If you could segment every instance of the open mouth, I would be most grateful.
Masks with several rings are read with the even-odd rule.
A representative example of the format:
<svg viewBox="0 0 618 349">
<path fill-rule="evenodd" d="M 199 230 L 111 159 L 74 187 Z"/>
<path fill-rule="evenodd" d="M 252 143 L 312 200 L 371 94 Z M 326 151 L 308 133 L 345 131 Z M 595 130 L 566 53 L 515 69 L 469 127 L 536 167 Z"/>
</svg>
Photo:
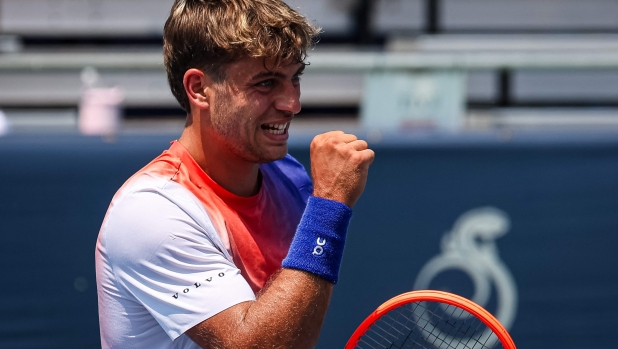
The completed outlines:
<svg viewBox="0 0 618 349">
<path fill-rule="evenodd" d="M 289 121 L 288 123 L 278 124 L 262 124 L 261 128 L 272 134 L 279 135 L 284 134 L 286 133 L 289 126 Z"/>
</svg>

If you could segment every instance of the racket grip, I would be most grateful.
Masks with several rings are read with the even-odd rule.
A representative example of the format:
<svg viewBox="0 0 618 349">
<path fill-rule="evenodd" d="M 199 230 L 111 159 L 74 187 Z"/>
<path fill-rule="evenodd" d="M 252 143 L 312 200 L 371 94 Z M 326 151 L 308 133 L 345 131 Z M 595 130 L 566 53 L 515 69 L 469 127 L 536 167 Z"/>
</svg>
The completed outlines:
<svg viewBox="0 0 618 349">
<path fill-rule="evenodd" d="M 338 282 L 339 271 L 343 254 L 348 226 L 352 215 L 352 210 L 344 204 L 339 202 L 322 198 L 311 196 L 308 200 L 307 206 L 298 227 L 287 256 L 282 263 L 283 268 L 299 269 L 312 273 L 334 284 Z"/>
</svg>

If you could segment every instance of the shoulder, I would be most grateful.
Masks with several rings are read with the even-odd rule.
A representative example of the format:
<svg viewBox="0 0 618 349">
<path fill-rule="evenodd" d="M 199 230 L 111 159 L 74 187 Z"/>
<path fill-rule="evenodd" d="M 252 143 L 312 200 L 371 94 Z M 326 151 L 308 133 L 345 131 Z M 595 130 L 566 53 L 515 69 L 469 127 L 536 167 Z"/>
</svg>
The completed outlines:
<svg viewBox="0 0 618 349">
<path fill-rule="evenodd" d="M 102 327 L 102 337 L 132 337 L 141 344 L 143 333 L 137 326 L 159 324 L 171 340 L 175 340 L 189 328 L 229 307 L 238 303 L 255 299 L 253 292 L 222 243 L 209 217 L 190 192 L 176 182 L 138 178 L 118 198 L 109 212 L 109 218 L 100 231 L 95 252 L 95 257 L 101 321 L 108 324 L 120 318 L 129 325 L 120 329 L 115 325 Z M 114 308 L 113 304 L 121 304 L 122 309 Z"/>
<path fill-rule="evenodd" d="M 214 247 L 227 257 L 225 250 L 208 215 L 203 207 L 189 191 L 177 183 L 165 178 L 140 175 L 124 188 L 114 199 L 108 211 L 106 219 L 101 229 L 100 238 L 111 260 L 128 262 L 128 259 L 137 261 L 147 259 L 157 250 L 161 248 L 161 243 L 174 240 L 177 235 L 193 236 L 190 240 L 197 239 Z"/>
</svg>

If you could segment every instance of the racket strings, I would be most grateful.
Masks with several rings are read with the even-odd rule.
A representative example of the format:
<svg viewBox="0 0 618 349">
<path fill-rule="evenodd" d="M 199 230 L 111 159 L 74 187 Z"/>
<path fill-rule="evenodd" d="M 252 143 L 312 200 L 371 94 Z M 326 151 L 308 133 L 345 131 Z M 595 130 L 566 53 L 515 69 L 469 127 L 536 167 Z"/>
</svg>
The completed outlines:
<svg viewBox="0 0 618 349">
<path fill-rule="evenodd" d="M 454 306 L 431 302 L 412 302 L 390 311 L 373 324 L 361 338 L 357 344 L 356 348 L 363 349 L 382 349 L 386 348 L 399 349 L 415 349 L 419 348 L 436 349 L 496 349 L 503 348 L 495 335 L 483 322 L 464 310 Z"/>
</svg>

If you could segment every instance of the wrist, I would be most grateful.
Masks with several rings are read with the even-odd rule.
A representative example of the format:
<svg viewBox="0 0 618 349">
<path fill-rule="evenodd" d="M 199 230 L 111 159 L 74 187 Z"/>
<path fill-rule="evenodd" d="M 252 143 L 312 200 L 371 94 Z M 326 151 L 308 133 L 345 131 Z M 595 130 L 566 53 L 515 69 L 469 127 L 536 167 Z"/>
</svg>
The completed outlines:
<svg viewBox="0 0 618 349">
<path fill-rule="evenodd" d="M 349 222 L 353 211 L 343 203 L 319 197 L 311 196 L 308 201 L 305 211 L 302 217 L 286 258 L 281 262 L 284 268 L 298 269 L 307 271 L 323 278 L 335 284 L 338 280 L 339 270 L 343 254 Z"/>
<path fill-rule="evenodd" d="M 314 197 L 323 199 L 331 201 L 335 201 L 341 203 L 349 208 L 353 208 L 354 202 L 351 202 L 349 197 L 343 193 L 335 192 L 330 191 L 324 192 L 319 191 L 319 188 L 314 188 L 314 190 L 312 196 Z"/>
</svg>

